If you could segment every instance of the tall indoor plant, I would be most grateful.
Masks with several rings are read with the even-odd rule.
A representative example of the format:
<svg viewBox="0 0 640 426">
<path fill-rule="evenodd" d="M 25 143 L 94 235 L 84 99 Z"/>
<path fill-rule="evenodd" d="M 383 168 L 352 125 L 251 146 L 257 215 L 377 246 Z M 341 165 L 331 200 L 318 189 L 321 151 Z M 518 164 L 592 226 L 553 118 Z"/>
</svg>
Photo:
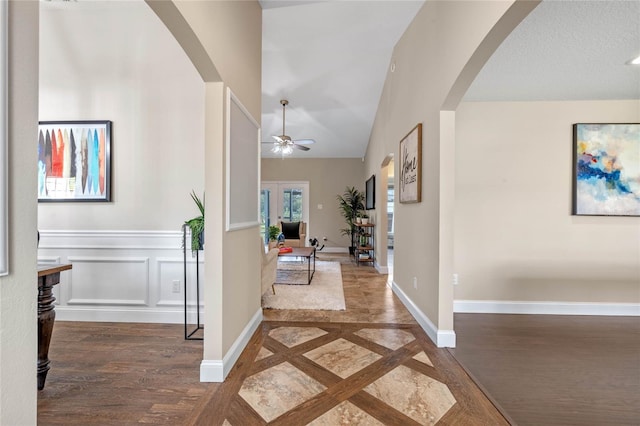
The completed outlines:
<svg viewBox="0 0 640 426">
<path fill-rule="evenodd" d="M 359 213 L 365 208 L 364 203 L 365 196 L 363 192 L 353 187 L 349 187 L 347 186 L 343 194 L 337 196 L 339 203 L 340 211 L 345 220 L 347 227 L 341 229 L 341 234 L 351 237 L 351 245 L 349 249 L 350 254 L 353 254 L 356 243 L 355 237 L 357 232 L 356 225 L 356 219 Z"/>
<path fill-rule="evenodd" d="M 185 221 L 185 225 L 190 228 L 191 234 L 191 247 L 192 251 L 196 251 L 201 250 L 204 242 L 204 194 L 202 200 L 196 195 L 195 191 L 192 190 L 191 197 L 200 211 L 200 215 L 189 220 Z"/>
</svg>

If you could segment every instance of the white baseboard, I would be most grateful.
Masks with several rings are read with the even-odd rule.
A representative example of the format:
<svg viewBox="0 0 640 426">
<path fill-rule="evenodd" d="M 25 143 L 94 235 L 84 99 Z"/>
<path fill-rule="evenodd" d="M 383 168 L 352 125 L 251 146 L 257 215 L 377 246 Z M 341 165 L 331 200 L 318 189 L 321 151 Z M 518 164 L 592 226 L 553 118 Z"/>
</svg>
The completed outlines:
<svg viewBox="0 0 640 426">
<path fill-rule="evenodd" d="M 515 301 L 475 300 L 454 300 L 454 313 L 490 313 L 513 314 L 536 314 L 559 315 L 580 315 L 603 316 L 640 316 L 640 304 L 636 303 L 597 303 L 575 302 L 549 302 Z"/>
<path fill-rule="evenodd" d="M 435 343 L 437 347 L 449 347 L 454 348 L 456 344 L 456 336 L 454 330 L 439 330 L 433 323 L 413 302 L 394 281 L 391 285 L 393 291 L 405 306 L 434 343 Z"/>
<path fill-rule="evenodd" d="M 374 265 L 375 269 L 381 274 L 388 274 L 388 267 L 386 266 L 382 266 L 375 262 Z"/>
<path fill-rule="evenodd" d="M 184 322 L 184 311 L 181 306 L 179 310 L 146 308 L 136 309 L 128 309 L 113 307 L 102 308 L 94 306 L 55 306 L 56 317 L 56 321 L 74 321 L 97 322 L 131 322 L 154 323 L 163 323 L 176 324 Z M 201 316 L 204 311 L 201 310 Z"/>
<path fill-rule="evenodd" d="M 342 247 L 326 247 L 326 246 L 321 250 L 323 251 L 317 251 L 317 254 L 328 253 L 349 253 L 349 252 L 348 248 Z"/>
<path fill-rule="evenodd" d="M 231 369 L 235 364 L 254 333 L 260 325 L 263 318 L 262 309 L 259 308 L 225 355 L 222 360 L 202 360 L 200 368 L 200 382 L 223 382 L 229 373 Z"/>
</svg>

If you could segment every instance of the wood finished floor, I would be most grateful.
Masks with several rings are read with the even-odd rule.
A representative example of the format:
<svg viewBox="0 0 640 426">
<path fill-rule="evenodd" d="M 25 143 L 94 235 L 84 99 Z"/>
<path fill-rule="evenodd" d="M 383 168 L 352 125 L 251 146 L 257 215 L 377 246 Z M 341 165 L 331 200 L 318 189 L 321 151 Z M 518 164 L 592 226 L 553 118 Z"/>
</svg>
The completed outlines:
<svg viewBox="0 0 640 426">
<path fill-rule="evenodd" d="M 521 426 L 536 425 L 640 425 L 640 318 L 632 317 L 476 314 L 454 314 L 457 346 L 451 351 L 514 423 Z"/>
<path fill-rule="evenodd" d="M 347 257 L 320 254 L 320 259 L 341 261 L 347 311 L 341 312 L 300 311 L 266 311 L 264 324 L 255 334 L 225 382 L 221 384 L 199 382 L 199 366 L 202 355 L 202 342 L 183 340 L 182 325 L 56 322 L 50 350 L 52 367 L 44 390 L 38 393 L 38 425 L 124 425 L 145 423 L 174 425 L 187 424 L 222 425 L 228 415 L 230 425 L 268 424 L 237 394 L 245 378 L 285 361 L 322 383 L 328 390 L 268 423 L 292 425 L 304 424 L 343 401 L 349 401 L 383 424 L 419 424 L 401 412 L 385 405 L 360 389 L 400 365 L 446 384 L 457 402 L 440 420 L 440 424 L 508 424 L 447 351 L 435 347 L 386 285 L 386 276 L 377 274 L 372 267 L 355 265 Z M 352 377 L 344 379 L 306 359 L 302 353 L 337 339 L 353 342 L 382 358 Z M 328 335 L 289 349 L 268 335 L 271 329 L 293 325 L 324 330 Z M 396 349 L 390 349 L 355 335 L 362 328 L 401 329 L 411 334 L 415 339 Z M 413 356 L 423 351 L 435 367 L 416 361 Z M 272 351 L 273 355 L 256 360 L 262 346 Z"/>
</svg>

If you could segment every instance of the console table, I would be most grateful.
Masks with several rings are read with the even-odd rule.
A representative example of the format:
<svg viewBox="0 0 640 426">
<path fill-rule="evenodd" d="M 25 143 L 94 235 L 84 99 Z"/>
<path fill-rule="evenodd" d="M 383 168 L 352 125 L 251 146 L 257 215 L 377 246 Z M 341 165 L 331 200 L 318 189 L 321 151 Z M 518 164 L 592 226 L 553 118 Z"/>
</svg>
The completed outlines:
<svg viewBox="0 0 640 426">
<path fill-rule="evenodd" d="M 37 373 L 37 382 L 38 390 L 43 390 L 47 374 L 50 368 L 50 361 L 48 357 L 48 353 L 55 319 L 54 301 L 56 300 L 52 293 L 53 286 L 60 283 L 60 272 L 72 269 L 72 264 L 38 264 L 38 350 Z"/>
</svg>

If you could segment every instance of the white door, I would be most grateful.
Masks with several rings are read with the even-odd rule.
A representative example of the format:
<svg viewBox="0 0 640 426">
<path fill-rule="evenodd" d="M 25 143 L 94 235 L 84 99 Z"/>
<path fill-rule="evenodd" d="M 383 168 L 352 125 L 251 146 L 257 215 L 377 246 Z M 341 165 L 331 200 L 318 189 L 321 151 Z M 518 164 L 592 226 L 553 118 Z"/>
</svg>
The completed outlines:
<svg viewBox="0 0 640 426">
<path fill-rule="evenodd" d="M 260 200 L 261 204 L 261 230 L 265 238 L 265 242 L 268 241 L 268 227 L 271 225 L 278 225 L 280 221 L 290 222 L 293 221 L 304 221 L 307 225 L 307 235 L 310 235 L 309 230 L 310 226 L 309 221 L 309 182 L 274 182 L 264 181 L 261 185 L 261 196 Z"/>
</svg>

